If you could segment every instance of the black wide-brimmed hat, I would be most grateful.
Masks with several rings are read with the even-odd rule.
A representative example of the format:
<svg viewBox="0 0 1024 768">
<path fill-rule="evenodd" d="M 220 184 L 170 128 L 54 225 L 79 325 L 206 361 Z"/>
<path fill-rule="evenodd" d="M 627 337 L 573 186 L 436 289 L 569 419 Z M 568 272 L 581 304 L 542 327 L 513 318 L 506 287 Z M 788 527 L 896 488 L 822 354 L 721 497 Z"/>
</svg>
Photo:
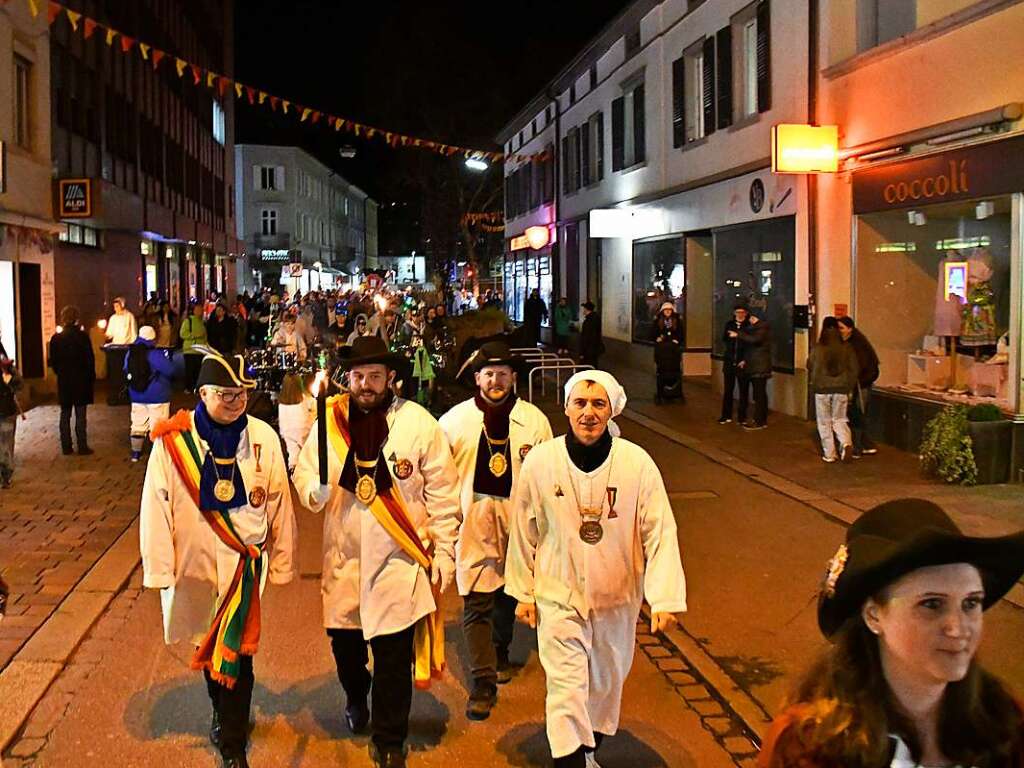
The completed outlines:
<svg viewBox="0 0 1024 768">
<path fill-rule="evenodd" d="M 241 388 L 250 389 L 256 387 L 256 382 L 247 376 L 245 368 L 245 361 L 243 355 L 235 355 L 226 357 L 214 352 L 209 352 L 203 359 L 197 380 L 197 388 L 206 385 L 228 388 Z"/>
<path fill-rule="evenodd" d="M 339 365 L 342 370 L 347 371 L 362 365 L 382 364 L 393 370 L 402 371 L 408 364 L 406 358 L 398 353 L 391 352 L 382 338 L 374 334 L 362 336 L 355 338 L 350 346 L 339 348 Z"/>
<path fill-rule="evenodd" d="M 923 499 L 906 498 L 885 502 L 865 512 L 847 531 L 846 540 L 832 559 L 818 601 L 818 626 L 826 637 L 834 635 L 850 617 L 859 613 L 866 600 L 906 574 L 923 567 L 961 563 L 973 564 L 981 573 L 985 588 L 984 609 L 989 608 L 1005 595 L 1024 572 L 1024 531 L 1002 537 L 973 537 L 964 535 L 948 515 L 938 505 Z"/>
<path fill-rule="evenodd" d="M 523 375 L 527 372 L 527 361 L 521 356 L 513 353 L 507 342 L 500 340 L 484 342 L 467 360 L 460 371 L 459 376 L 468 369 L 476 374 L 488 366 L 509 366 L 516 374 Z"/>
</svg>

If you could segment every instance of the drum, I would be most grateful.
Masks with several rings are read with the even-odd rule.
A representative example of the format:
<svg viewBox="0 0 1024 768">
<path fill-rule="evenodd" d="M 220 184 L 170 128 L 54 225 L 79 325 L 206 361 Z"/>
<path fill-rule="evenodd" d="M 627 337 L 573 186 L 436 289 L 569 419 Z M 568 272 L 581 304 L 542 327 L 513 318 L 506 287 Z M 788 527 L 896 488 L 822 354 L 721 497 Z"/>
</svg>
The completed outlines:
<svg viewBox="0 0 1024 768">
<path fill-rule="evenodd" d="M 254 348 L 247 351 L 245 356 L 247 367 L 256 372 L 268 370 L 274 366 L 274 362 L 273 353 L 269 350 L 261 348 Z"/>
<path fill-rule="evenodd" d="M 277 353 L 277 367 L 282 370 L 286 371 L 290 371 L 295 368 L 298 362 L 298 355 L 294 352 L 286 352 L 282 351 Z"/>
</svg>

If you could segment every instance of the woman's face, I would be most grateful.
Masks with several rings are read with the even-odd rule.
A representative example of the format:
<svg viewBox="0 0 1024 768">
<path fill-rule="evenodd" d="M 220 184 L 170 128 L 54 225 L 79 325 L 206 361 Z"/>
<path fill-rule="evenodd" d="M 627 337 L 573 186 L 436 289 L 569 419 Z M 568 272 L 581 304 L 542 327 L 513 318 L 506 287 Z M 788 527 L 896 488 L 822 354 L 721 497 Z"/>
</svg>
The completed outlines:
<svg viewBox="0 0 1024 768">
<path fill-rule="evenodd" d="M 963 679 L 978 648 L 982 636 L 984 588 L 980 572 L 970 564 L 959 563 L 921 568 L 906 575 L 889 587 L 887 600 L 881 604 L 872 599 L 865 604 L 862 615 L 869 629 L 878 636 L 884 668 L 891 684 L 893 674 L 909 682 L 928 685 L 943 684 Z"/>
</svg>

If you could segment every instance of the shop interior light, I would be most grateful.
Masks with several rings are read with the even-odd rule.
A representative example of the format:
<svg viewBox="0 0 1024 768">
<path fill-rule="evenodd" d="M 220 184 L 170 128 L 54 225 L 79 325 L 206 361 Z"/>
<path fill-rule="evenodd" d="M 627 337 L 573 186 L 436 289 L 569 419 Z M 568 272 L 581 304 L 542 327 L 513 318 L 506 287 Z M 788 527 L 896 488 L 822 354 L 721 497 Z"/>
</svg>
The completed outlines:
<svg viewBox="0 0 1024 768">
<path fill-rule="evenodd" d="M 995 205 L 993 201 L 982 201 L 977 204 L 975 211 L 977 220 L 982 220 L 994 215 Z"/>
<path fill-rule="evenodd" d="M 915 214 L 913 223 L 918 226 L 923 226 L 927 224 L 927 219 L 926 215 L 922 212 L 918 211 Z"/>
<path fill-rule="evenodd" d="M 534 250 L 539 250 L 547 245 L 550 241 L 550 231 L 548 226 L 530 226 L 524 232 L 530 247 Z"/>
</svg>

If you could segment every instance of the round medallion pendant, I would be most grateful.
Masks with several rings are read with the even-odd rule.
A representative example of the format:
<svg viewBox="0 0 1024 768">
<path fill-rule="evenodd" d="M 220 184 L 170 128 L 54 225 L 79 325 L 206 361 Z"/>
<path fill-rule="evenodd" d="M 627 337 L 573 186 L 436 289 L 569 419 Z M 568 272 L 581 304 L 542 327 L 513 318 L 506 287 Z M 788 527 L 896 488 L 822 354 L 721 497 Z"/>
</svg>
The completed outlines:
<svg viewBox="0 0 1024 768">
<path fill-rule="evenodd" d="M 217 500 L 223 503 L 230 502 L 234 496 L 235 492 L 234 485 L 231 480 L 224 479 L 220 479 L 215 483 L 214 490 L 214 495 Z"/>
<path fill-rule="evenodd" d="M 374 500 L 377 494 L 376 484 L 372 476 L 368 475 L 364 475 L 358 480 L 355 490 L 355 494 L 358 501 L 368 507 Z"/>
<path fill-rule="evenodd" d="M 490 457 L 488 465 L 490 472 L 496 477 L 500 477 L 504 475 L 507 470 L 507 461 L 504 454 L 495 454 Z"/>
<path fill-rule="evenodd" d="M 579 532 L 581 540 L 590 545 L 596 545 L 603 537 L 603 529 L 600 522 L 594 521 L 585 521 L 580 525 Z"/>
</svg>

